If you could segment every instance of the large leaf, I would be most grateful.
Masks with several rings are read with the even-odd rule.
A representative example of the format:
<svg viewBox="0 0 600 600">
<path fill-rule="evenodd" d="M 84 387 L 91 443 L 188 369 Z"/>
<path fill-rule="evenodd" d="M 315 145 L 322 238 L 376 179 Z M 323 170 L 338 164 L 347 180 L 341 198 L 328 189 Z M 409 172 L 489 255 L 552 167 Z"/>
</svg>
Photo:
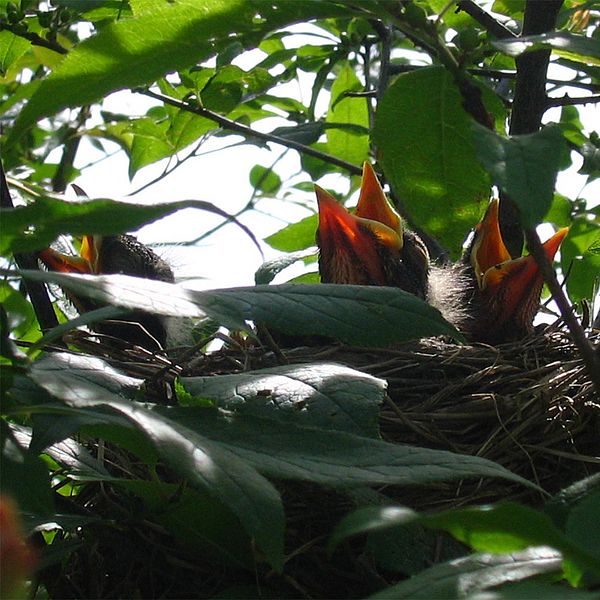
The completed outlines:
<svg viewBox="0 0 600 600">
<path fill-rule="evenodd" d="M 526 227 L 532 228 L 541 222 L 552 204 L 557 173 L 568 158 L 567 146 L 559 126 L 548 126 L 536 133 L 505 138 L 480 125 L 473 123 L 477 153 L 479 159 L 498 186 L 505 191 L 518 206 L 520 210 L 522 224 Z"/>
<path fill-rule="evenodd" d="M 69 233 L 76 235 L 96 234 L 105 235 L 114 235 L 137 229 L 141 226 L 184 208 L 195 208 L 216 214 L 231 220 L 229 215 L 211 203 L 200 200 L 185 200 L 177 202 L 148 205 L 133 204 L 104 199 L 71 202 L 50 197 L 39 197 L 31 204 L 12 209 L 0 208 L 0 217 L 2 221 L 2 236 L 0 240 L 0 254 L 5 256 L 14 252 L 28 252 L 47 248 L 60 234 Z M 234 219 L 237 224 L 254 239 L 249 230 Z"/>
<path fill-rule="evenodd" d="M 195 485 L 210 492 L 233 511 L 256 541 L 275 568 L 280 569 L 283 561 L 283 510 L 280 497 L 275 488 L 252 467 L 224 448 L 185 426 L 127 399 L 133 379 L 120 374 L 98 358 L 62 353 L 55 353 L 36 362 L 31 369 L 31 376 L 39 385 L 69 405 L 80 408 L 107 405 L 125 417 L 152 442 L 161 457 L 176 471 Z"/>
<path fill-rule="evenodd" d="M 379 431 L 378 423 L 379 407 L 384 398 L 387 385 L 384 381 L 341 365 L 318 364 L 284 366 L 228 375 L 181 378 L 183 385 L 192 394 L 217 401 L 218 406 L 243 414 L 251 414 L 268 417 L 305 426 L 317 427 L 376 437 Z"/>
<path fill-rule="evenodd" d="M 561 554 L 548 548 L 533 548 L 521 552 L 504 555 L 476 554 L 434 566 L 400 583 L 371 596 L 370 599 L 443 600 L 486 598 L 504 598 L 494 593 L 476 596 L 476 593 L 502 584 L 521 580 L 538 575 L 560 572 L 561 563 Z"/>
<path fill-rule="evenodd" d="M 337 431 L 303 427 L 273 419 L 248 415 L 232 415 L 225 420 L 207 409 L 170 407 L 156 407 L 155 410 L 220 444 L 253 465 L 261 472 L 276 478 L 307 480 L 331 486 L 348 487 L 381 484 L 413 485 L 439 481 L 447 481 L 468 477 L 498 477 L 520 482 L 527 486 L 535 486 L 496 463 L 482 458 L 429 449 L 390 443 Z"/>
<path fill-rule="evenodd" d="M 600 65 L 600 46 L 597 39 L 564 31 L 554 31 L 541 34 L 512 39 L 495 40 L 491 43 L 502 51 L 512 56 L 517 56 L 525 52 L 546 48 L 551 49 L 558 55 L 576 61 L 588 64 Z"/>
<path fill-rule="evenodd" d="M 214 51 L 215 42 L 230 43 L 233 35 L 239 32 L 238 39 L 243 40 L 245 33 L 249 45 L 263 33 L 283 25 L 320 16 L 343 16 L 348 10 L 330 3 L 304 3 L 296 2 L 272 4 L 258 0 L 182 0 L 175 2 L 167 0 L 149 0 L 139 3 L 145 10 L 135 11 L 135 17 L 116 21 L 101 28 L 98 33 L 79 44 L 43 83 L 20 114 L 10 135 L 9 144 L 20 137 L 29 126 L 42 117 L 51 115 L 64 108 L 89 104 L 116 90 L 146 85 L 155 81 L 167 72 L 189 67 L 208 59 Z"/>
<path fill-rule="evenodd" d="M 326 284 L 313 285 L 303 284 L 266 285 L 206 291 L 192 291 L 173 284 L 122 275 L 96 276 L 28 271 L 20 271 L 26 278 L 56 283 L 79 295 L 92 297 L 100 302 L 167 315 L 197 317 L 208 315 L 223 325 L 235 329 L 247 329 L 247 321 L 260 322 L 273 329 L 292 334 L 313 334 L 330 337 L 347 343 L 381 347 L 400 342 L 435 335 L 449 335 L 462 340 L 461 334 L 443 318 L 440 312 L 423 301 L 397 288 Z"/>
<path fill-rule="evenodd" d="M 462 106 L 462 98 L 449 73 L 439 67 L 431 67 L 400 75 L 387 91 L 378 106 L 373 135 L 379 154 L 379 159 L 388 180 L 398 195 L 403 207 L 417 225 L 426 230 L 447 247 L 454 256 L 458 256 L 464 236 L 481 215 L 481 203 L 489 195 L 489 178 L 477 162 L 469 126 L 471 121 Z"/>
</svg>

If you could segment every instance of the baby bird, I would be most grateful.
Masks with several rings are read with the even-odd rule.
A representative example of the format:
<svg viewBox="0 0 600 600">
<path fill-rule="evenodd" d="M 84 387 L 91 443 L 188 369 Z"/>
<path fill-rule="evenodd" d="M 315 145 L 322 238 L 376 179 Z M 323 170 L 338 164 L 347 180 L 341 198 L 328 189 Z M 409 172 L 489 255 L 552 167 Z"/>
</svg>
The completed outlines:
<svg viewBox="0 0 600 600">
<path fill-rule="evenodd" d="M 152 250 L 130 235 L 104 236 L 85 235 L 83 239 L 79 256 L 70 256 L 49 248 L 39 252 L 39 259 L 51 270 L 67 273 L 96 274 L 122 274 L 174 283 L 174 275 L 169 265 Z M 144 347 L 153 352 L 165 346 L 167 335 L 164 318 L 141 311 L 133 311 L 123 320 L 106 321 L 95 324 L 94 328 L 99 332 Z M 68 293 L 69 298 L 81 314 L 100 307 L 94 300 Z"/>
<path fill-rule="evenodd" d="M 405 229 L 399 216 L 389 203 L 370 164 L 364 162 L 360 195 L 355 214 L 351 213 L 322 188 L 315 186 L 319 210 L 319 226 L 317 232 L 317 244 L 319 248 L 319 271 L 323 283 L 391 286 L 400 288 L 425 300 L 428 294 L 429 256 L 426 246 L 417 235 Z"/>
<path fill-rule="evenodd" d="M 506 248 L 499 228 L 499 202 L 496 198 L 490 204 L 481 222 L 476 226 L 474 238 L 465 255 L 465 261 L 470 278 L 470 291 L 467 298 L 467 305 L 470 315 L 466 328 L 468 337 L 473 341 L 479 341 L 493 344 L 520 339 L 533 330 L 533 319 L 539 308 L 543 277 L 535 259 L 529 255 L 513 259 Z M 548 259 L 552 261 L 569 229 L 562 228 L 543 244 Z"/>
</svg>

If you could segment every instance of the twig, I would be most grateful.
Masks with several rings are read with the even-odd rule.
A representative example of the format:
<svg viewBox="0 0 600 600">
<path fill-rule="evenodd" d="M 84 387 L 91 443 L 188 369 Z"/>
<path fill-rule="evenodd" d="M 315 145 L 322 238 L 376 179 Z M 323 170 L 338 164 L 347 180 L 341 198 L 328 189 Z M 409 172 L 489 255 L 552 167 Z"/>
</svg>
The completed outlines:
<svg viewBox="0 0 600 600">
<path fill-rule="evenodd" d="M 460 0 L 457 6 L 457 10 L 462 10 L 468 14 L 485 28 L 490 34 L 499 39 L 504 39 L 517 37 L 514 33 L 490 15 L 474 2 L 471 0 Z"/>
<path fill-rule="evenodd" d="M 581 105 L 600 102 L 600 94 L 591 96 L 574 98 L 567 95 L 560 98 L 547 98 L 547 107 L 568 106 Z"/>
<path fill-rule="evenodd" d="M 362 171 L 361 167 L 357 166 L 305 145 L 276 135 L 257 131 L 249 127 L 205 108 L 199 106 L 195 106 L 149 90 L 144 90 L 138 89 L 137 92 L 175 107 L 209 119 L 217 123 L 225 129 L 236 132 L 246 137 L 257 139 L 266 142 L 276 143 L 295 150 L 303 154 L 309 155 L 342 168 L 354 175 L 360 175 Z"/>
<path fill-rule="evenodd" d="M 58 321 L 53 307 L 44 284 L 40 282 L 28 281 L 23 281 L 30 298 L 39 324 L 42 331 L 48 330 L 58 325 Z M 0 160 L 0 207 L 7 209 L 15 209 L 6 180 L 2 163 Z M 20 269 L 32 269 L 37 270 L 38 268 L 36 255 L 32 253 L 15 253 L 14 257 L 17 264 Z M 65 346 L 60 340 L 58 344 Z"/>
<path fill-rule="evenodd" d="M 41 37 L 36 33 L 25 30 L 21 30 L 16 24 L 2 23 L 0 30 L 7 30 L 17 36 L 28 40 L 33 45 L 40 46 L 61 54 L 67 54 L 68 50 L 56 42 L 51 41 Z"/>
<path fill-rule="evenodd" d="M 562 317 L 567 326 L 585 364 L 591 379 L 600 396 L 600 355 L 589 342 L 581 325 L 575 315 L 558 280 L 535 229 L 526 229 L 525 234 L 528 248 L 537 263 L 559 309 Z"/>
</svg>

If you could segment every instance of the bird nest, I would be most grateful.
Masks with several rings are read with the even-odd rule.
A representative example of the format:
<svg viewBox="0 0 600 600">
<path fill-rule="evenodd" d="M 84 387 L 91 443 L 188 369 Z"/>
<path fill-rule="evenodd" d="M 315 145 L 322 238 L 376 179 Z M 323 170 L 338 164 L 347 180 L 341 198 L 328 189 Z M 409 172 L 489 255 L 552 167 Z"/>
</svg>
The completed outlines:
<svg viewBox="0 0 600 600">
<path fill-rule="evenodd" d="M 485 345 L 460 345 L 435 337 L 384 349 L 362 348 L 335 344 L 277 350 L 246 343 L 232 343 L 214 352 L 200 353 L 187 350 L 176 360 L 127 345 L 104 342 L 102 337 L 77 331 L 75 341 L 83 350 L 103 357 L 128 374 L 146 379 L 146 391 L 154 401 L 176 402 L 164 394 L 175 376 L 229 374 L 287 363 L 338 362 L 388 381 L 387 393 L 380 411 L 380 433 L 386 441 L 445 450 L 487 458 L 530 480 L 552 493 L 599 470 L 598 443 L 600 428 L 600 402 L 575 346 L 563 329 L 556 324 L 521 341 L 494 347 Z M 261 567 L 255 576 L 271 589 L 280 589 L 285 597 L 362 597 L 399 578 L 374 567 L 362 543 L 351 543 L 330 557 L 325 548 L 334 525 L 357 504 L 353 495 L 305 482 L 277 481 L 286 512 L 286 568 L 283 576 Z M 190 563 L 186 553 L 159 531 L 134 524 L 124 532 L 129 569 L 138 568 L 145 587 L 139 589 L 148 597 L 212 597 L 232 575 L 210 565 Z M 490 502 L 511 497 L 535 505 L 547 500 L 547 496 L 510 481 L 488 478 L 411 486 L 386 486 L 377 490 L 390 500 L 422 510 Z M 124 562 L 110 549 L 121 546 L 102 529 L 94 539 L 103 562 L 98 574 L 98 586 L 107 586 L 100 573 L 113 572 L 116 581 L 129 582 L 127 574 L 120 575 Z M 439 561 L 439 552 L 451 558 L 465 551 L 447 545 L 454 541 L 438 538 L 426 541 Z M 72 563 L 71 578 L 88 590 L 91 573 L 77 561 L 87 559 L 80 553 Z M 109 446 L 112 463 L 128 460 L 126 452 Z M 151 563 L 139 551 L 150 543 L 159 553 Z M 126 597 L 136 591 L 117 587 L 116 596 Z M 100 493 L 94 501 L 100 513 L 105 497 Z M 590 340 L 599 345 L 598 332 Z"/>
<path fill-rule="evenodd" d="M 439 338 L 430 338 L 381 349 L 354 347 L 336 344 L 275 350 L 256 345 L 230 344 L 214 352 L 195 354 L 188 351 L 177 362 L 126 344 L 121 348 L 85 337 L 79 337 L 79 344 L 92 353 L 103 356 L 129 374 L 146 379 L 148 392 L 152 400 L 171 402 L 165 395 L 165 382 L 177 375 L 207 375 L 235 373 L 278 365 L 322 362 L 343 364 L 388 381 L 387 395 L 380 411 L 380 434 L 387 441 L 449 451 L 481 457 L 494 461 L 552 493 L 599 470 L 600 400 L 576 348 L 566 331 L 557 323 L 516 342 L 493 346 L 481 344 L 461 345 Z M 487 502 L 509 497 L 538 504 L 544 498 L 512 481 L 491 479 L 477 482 L 451 482 L 428 485 L 426 495 L 422 489 L 386 490 L 386 494 L 405 504 L 423 509 Z M 600 333 L 593 333 L 589 340 L 600 345 Z"/>
</svg>

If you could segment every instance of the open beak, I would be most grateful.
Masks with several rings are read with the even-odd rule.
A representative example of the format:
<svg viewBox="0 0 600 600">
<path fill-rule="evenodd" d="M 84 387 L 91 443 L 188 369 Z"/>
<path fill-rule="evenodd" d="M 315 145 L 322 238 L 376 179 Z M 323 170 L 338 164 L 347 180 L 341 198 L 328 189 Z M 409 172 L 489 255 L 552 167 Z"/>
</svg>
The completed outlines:
<svg viewBox="0 0 600 600">
<path fill-rule="evenodd" d="M 492 201 L 483 219 L 477 226 L 470 260 L 481 292 L 487 299 L 492 299 L 497 313 L 493 315 L 496 325 L 515 320 L 526 325 L 530 318 L 532 319 L 539 303 L 539 296 L 543 282 L 542 274 L 534 258 L 530 255 L 512 259 L 504 243 L 500 231 L 498 213 L 499 203 L 497 199 Z M 569 229 L 562 228 L 543 244 L 548 259 L 552 262 Z"/>
<path fill-rule="evenodd" d="M 83 237 L 80 249 L 80 254 L 77 256 L 63 254 L 51 248 L 48 248 L 38 253 L 40 260 L 50 269 L 59 272 L 68 273 L 91 274 L 99 272 L 99 253 L 101 242 L 101 236 L 96 236 L 87 235 Z"/>
<path fill-rule="evenodd" d="M 360 194 L 356 210 L 356 216 L 376 221 L 385 225 L 397 233 L 398 237 L 402 240 L 402 225 L 400 217 L 390 204 L 384 192 L 372 166 L 367 161 L 363 165 L 363 169 Z"/>
<path fill-rule="evenodd" d="M 374 285 L 387 285 L 381 253 L 378 250 L 378 246 L 382 246 L 387 250 L 399 253 L 402 248 L 402 237 L 386 224 L 375 219 L 352 214 L 326 191 L 315 185 L 319 211 L 319 225 L 317 236 L 321 259 L 320 263 L 322 280 L 331 283 L 359 283 L 358 271 L 365 273 L 369 282 Z M 378 207 L 368 213 L 374 217 Z M 383 195 L 383 200 L 387 205 L 387 201 Z"/>
</svg>

